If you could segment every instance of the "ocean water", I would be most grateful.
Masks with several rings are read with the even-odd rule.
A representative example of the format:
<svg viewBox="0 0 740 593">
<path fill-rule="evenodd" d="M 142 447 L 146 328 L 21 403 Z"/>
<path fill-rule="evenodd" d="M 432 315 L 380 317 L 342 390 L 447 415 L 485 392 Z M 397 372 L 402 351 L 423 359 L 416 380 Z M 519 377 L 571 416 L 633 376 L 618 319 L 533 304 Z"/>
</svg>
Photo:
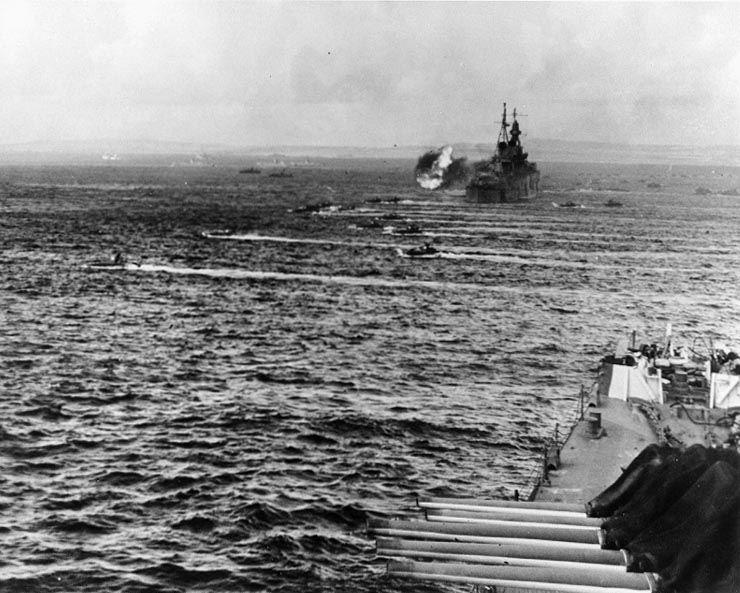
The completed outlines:
<svg viewBox="0 0 740 593">
<path fill-rule="evenodd" d="M 414 186 L 411 162 L 324 161 L 321 167 L 295 169 L 291 178 L 238 174 L 238 167 L 37 166 L 0 168 L 0 290 L 2 325 L 0 351 L 0 591 L 164 592 L 185 591 L 436 591 L 445 587 L 388 580 L 364 529 L 368 518 L 409 512 L 417 496 L 509 497 L 529 493 L 545 439 L 574 418 L 580 385 L 591 386 L 598 359 L 634 328 L 645 341 L 659 340 L 667 322 L 697 350 L 709 339 L 728 342 L 740 339 L 740 198 L 730 193 L 740 186 L 740 167 L 542 164 L 544 195 L 525 205 L 466 204 L 459 191 L 431 193 Z M 398 251 L 431 241 L 442 253 L 437 259 L 407 259 Z M 128 266 L 117 269 L 101 266 L 117 250 L 126 255 Z M 699 186 L 724 194 L 697 195 Z M 413 224 L 424 234 L 398 232 Z"/>
</svg>

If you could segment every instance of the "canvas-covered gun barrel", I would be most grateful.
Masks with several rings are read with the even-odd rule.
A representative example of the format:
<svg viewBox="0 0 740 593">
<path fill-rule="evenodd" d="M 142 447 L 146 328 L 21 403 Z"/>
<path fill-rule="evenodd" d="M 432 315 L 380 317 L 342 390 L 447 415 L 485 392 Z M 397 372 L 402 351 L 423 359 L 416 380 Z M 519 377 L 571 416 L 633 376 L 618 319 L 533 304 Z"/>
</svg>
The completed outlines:
<svg viewBox="0 0 740 593">
<path fill-rule="evenodd" d="M 670 446 L 653 444 L 645 448 L 628 466 L 616 481 L 600 494 L 586 504 L 586 512 L 591 517 L 605 517 L 611 515 L 615 509 L 627 502 L 637 489 L 650 477 L 652 470 L 663 464 L 671 455 L 676 456 L 679 452 Z"/>
</svg>

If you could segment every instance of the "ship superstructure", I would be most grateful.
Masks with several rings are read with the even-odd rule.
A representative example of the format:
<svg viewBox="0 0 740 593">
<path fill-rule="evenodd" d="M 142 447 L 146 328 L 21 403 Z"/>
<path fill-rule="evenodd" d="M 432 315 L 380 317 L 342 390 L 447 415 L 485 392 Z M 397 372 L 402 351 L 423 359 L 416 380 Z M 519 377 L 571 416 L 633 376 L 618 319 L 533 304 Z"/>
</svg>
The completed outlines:
<svg viewBox="0 0 740 593">
<path fill-rule="evenodd" d="M 500 131 L 497 142 L 496 153 L 489 159 L 476 164 L 474 176 L 466 187 L 467 198 L 477 202 L 513 202 L 534 197 L 539 193 L 539 173 L 536 163 L 530 163 L 527 159 L 528 153 L 524 152 L 520 139 L 521 133 L 515 108 L 513 112 L 513 120 L 510 125 L 507 120 L 507 108 L 504 102 Z"/>
</svg>

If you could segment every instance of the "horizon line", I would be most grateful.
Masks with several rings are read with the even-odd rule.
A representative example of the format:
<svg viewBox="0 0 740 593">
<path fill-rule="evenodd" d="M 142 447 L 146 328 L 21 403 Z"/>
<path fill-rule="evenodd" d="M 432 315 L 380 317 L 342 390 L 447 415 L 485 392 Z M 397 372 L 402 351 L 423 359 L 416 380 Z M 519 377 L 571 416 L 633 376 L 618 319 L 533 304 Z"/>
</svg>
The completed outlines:
<svg viewBox="0 0 740 593">
<path fill-rule="evenodd" d="M 288 149 L 301 149 L 390 150 L 435 148 L 447 146 L 476 147 L 490 146 L 495 147 L 496 143 L 492 141 L 481 141 L 467 140 L 454 142 L 387 144 L 364 145 L 360 144 L 304 144 L 290 143 L 236 144 L 221 142 L 208 142 L 165 140 L 144 138 L 132 139 L 117 139 L 102 138 L 85 140 L 80 139 L 46 140 L 6 143 L 0 144 L 0 152 L 28 151 L 33 152 L 61 152 L 61 145 L 87 145 L 87 147 L 77 149 L 81 152 L 97 152 L 104 147 L 94 145 L 120 143 L 124 149 L 126 145 L 147 144 L 165 146 L 172 145 L 191 149 L 196 152 L 202 152 L 207 149 L 227 151 L 250 150 L 264 150 L 281 148 Z M 640 148 L 723 149 L 740 149 L 740 144 L 670 144 L 614 142 L 591 140 L 567 140 L 543 137 L 542 138 L 532 137 L 527 142 L 560 144 L 571 146 L 605 146 Z M 115 146 L 107 146 L 109 150 Z M 120 153 L 126 154 L 125 150 Z"/>
</svg>

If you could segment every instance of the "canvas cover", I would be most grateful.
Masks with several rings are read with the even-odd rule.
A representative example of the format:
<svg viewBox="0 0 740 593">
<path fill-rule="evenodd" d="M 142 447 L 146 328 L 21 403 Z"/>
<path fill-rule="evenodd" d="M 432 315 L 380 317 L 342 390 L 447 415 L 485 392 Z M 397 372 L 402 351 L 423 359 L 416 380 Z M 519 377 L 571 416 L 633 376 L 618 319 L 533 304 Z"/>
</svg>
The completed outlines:
<svg viewBox="0 0 740 593">
<path fill-rule="evenodd" d="M 616 482 L 586 506 L 590 514 L 595 512 L 607 517 L 602 525 L 605 535 L 605 545 L 628 550 L 630 570 L 659 573 L 660 591 L 666 593 L 737 593 L 740 589 L 740 456 L 735 449 L 706 448 L 700 445 L 681 450 L 651 445 L 635 459 Z"/>
<path fill-rule="evenodd" d="M 626 504 L 632 497 L 635 491 L 653 474 L 653 470 L 667 461 L 669 457 L 678 455 L 677 450 L 667 445 L 651 444 L 644 449 L 628 466 L 614 483 L 592 500 L 586 504 L 587 514 L 592 517 L 609 517 L 620 507 Z"/>
<path fill-rule="evenodd" d="M 663 394 L 660 370 L 652 375 L 648 373 L 646 360 L 642 358 L 635 364 L 612 363 L 604 365 L 602 379 L 604 386 L 600 391 L 608 397 L 625 401 L 629 399 L 636 399 L 663 404 Z"/>
</svg>

